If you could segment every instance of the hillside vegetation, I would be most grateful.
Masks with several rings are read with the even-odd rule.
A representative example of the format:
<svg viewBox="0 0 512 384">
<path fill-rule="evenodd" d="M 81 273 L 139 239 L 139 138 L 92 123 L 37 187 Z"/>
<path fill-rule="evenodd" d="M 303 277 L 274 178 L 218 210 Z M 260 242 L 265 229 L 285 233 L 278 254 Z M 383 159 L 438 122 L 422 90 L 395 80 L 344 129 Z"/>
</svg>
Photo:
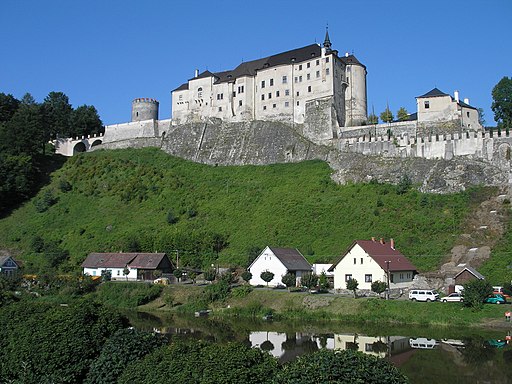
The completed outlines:
<svg viewBox="0 0 512 384">
<path fill-rule="evenodd" d="M 64 271 L 76 269 L 89 252 L 122 251 L 165 251 L 173 258 L 179 249 L 180 264 L 200 267 L 212 264 L 245 266 L 265 245 L 297 248 L 312 262 L 329 262 L 345 251 L 354 239 L 394 238 L 398 249 L 407 256 L 423 271 L 435 269 L 451 249 L 468 212 L 486 196 L 487 190 L 478 189 L 450 195 L 422 194 L 410 188 L 406 178 L 397 186 L 373 183 L 341 186 L 331 181 L 329 165 L 321 161 L 310 161 L 294 164 L 279 164 L 264 166 L 214 167 L 174 158 L 156 149 L 127 149 L 86 153 L 69 159 L 63 167 L 52 174 L 51 182 L 40 191 L 36 197 L 0 222 L 0 245 L 18 251 L 27 269 L 36 271 L 51 266 Z"/>
</svg>

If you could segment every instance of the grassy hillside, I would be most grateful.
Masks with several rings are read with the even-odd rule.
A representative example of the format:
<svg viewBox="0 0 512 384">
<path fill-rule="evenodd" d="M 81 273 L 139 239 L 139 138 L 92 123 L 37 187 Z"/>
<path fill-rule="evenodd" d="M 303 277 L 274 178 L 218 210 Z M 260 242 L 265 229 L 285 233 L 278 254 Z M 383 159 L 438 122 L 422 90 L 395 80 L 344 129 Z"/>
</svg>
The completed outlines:
<svg viewBox="0 0 512 384">
<path fill-rule="evenodd" d="M 51 182 L 32 200 L 0 222 L 0 246 L 19 250 L 26 266 L 35 269 L 66 260 L 60 267 L 65 270 L 77 267 L 90 251 L 165 251 L 174 257 L 174 250 L 179 249 L 182 264 L 206 266 L 212 263 L 246 265 L 249 255 L 266 245 L 297 248 L 311 261 L 330 261 L 346 250 L 353 240 L 374 237 L 394 238 L 398 248 L 422 270 L 434 269 L 450 250 L 466 214 L 482 198 L 485 191 L 481 190 L 451 195 L 422 194 L 412 190 L 398 194 L 396 186 L 375 184 L 339 186 L 331 182 L 329 165 L 320 161 L 263 166 L 217 167 L 198 164 L 172 157 L 156 149 L 129 149 L 112 151 L 99 151 L 79 155 L 68 160 L 63 168 L 53 173 Z"/>
</svg>

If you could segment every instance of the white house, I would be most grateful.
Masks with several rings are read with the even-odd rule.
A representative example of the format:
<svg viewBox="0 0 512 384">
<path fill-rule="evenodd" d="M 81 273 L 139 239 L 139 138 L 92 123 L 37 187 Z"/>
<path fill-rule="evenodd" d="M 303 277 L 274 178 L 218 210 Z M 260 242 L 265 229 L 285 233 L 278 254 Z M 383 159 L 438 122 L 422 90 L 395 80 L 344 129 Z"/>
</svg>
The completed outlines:
<svg viewBox="0 0 512 384">
<path fill-rule="evenodd" d="M 19 267 L 19 266 L 15 260 L 10 256 L 6 255 L 0 255 L 0 274 L 2 274 L 10 276 L 14 274 L 18 271 Z"/>
<path fill-rule="evenodd" d="M 415 266 L 403 255 L 395 247 L 393 239 L 387 244 L 382 238 L 379 242 L 374 238 L 371 240 L 356 240 L 342 256 L 335 261 L 329 271 L 334 271 L 334 289 L 346 289 L 346 282 L 351 278 L 357 280 L 358 284 L 358 289 L 370 290 L 372 282 L 377 281 L 387 282 L 389 273 L 389 279 L 390 289 L 397 288 L 405 288 L 409 286 L 417 272 Z"/>
<path fill-rule="evenodd" d="M 82 264 L 84 274 L 92 276 L 101 276 L 103 271 L 110 271 L 112 280 L 118 280 L 122 279 L 131 280 L 154 280 L 154 271 L 159 270 L 166 274 L 172 272 L 173 264 L 165 253 L 91 253 Z M 123 274 L 126 267 L 129 273 L 127 275 Z"/>
<path fill-rule="evenodd" d="M 260 276 L 262 272 L 267 271 L 274 273 L 274 278 L 268 283 L 269 286 L 283 285 L 281 280 L 284 275 L 288 273 L 294 274 L 296 278 L 296 284 L 300 284 L 300 279 L 303 274 L 307 272 L 312 272 L 312 266 L 297 249 L 289 248 L 271 248 L 267 246 L 257 258 L 253 262 L 248 269 L 252 276 L 249 282 L 252 286 L 261 285 L 268 285 Z"/>
</svg>

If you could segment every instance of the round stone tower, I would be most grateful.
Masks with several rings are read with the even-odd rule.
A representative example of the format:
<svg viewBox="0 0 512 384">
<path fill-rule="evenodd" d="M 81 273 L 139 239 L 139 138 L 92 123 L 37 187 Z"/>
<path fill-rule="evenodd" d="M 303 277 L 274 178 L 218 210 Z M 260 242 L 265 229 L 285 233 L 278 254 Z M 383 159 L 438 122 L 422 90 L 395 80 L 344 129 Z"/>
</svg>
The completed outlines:
<svg viewBox="0 0 512 384">
<path fill-rule="evenodd" d="M 348 85 L 345 92 L 345 109 L 346 113 L 345 126 L 358 126 L 366 123 L 367 119 L 367 93 L 366 78 L 367 72 L 366 67 L 357 60 L 354 56 L 347 53 L 342 60 L 346 63 L 346 73 Z"/>
<path fill-rule="evenodd" d="M 148 98 L 137 98 L 132 101 L 132 105 L 131 122 L 139 121 L 150 120 L 158 120 L 159 103 L 156 99 Z"/>
</svg>

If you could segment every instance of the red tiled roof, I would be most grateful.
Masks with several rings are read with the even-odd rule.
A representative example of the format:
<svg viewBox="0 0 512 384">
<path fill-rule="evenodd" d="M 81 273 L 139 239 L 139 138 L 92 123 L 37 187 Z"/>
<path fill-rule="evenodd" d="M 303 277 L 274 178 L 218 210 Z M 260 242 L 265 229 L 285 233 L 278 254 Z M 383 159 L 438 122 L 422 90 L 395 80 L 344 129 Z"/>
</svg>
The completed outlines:
<svg viewBox="0 0 512 384">
<path fill-rule="evenodd" d="M 399 251 L 396 249 L 391 247 L 391 243 L 382 243 L 377 240 L 356 240 L 342 256 L 335 261 L 329 271 L 333 271 L 335 267 L 350 251 L 357 243 L 370 257 L 372 257 L 383 270 L 387 270 L 387 265 L 386 261 L 389 261 L 389 271 L 415 271 L 416 267 Z"/>
<path fill-rule="evenodd" d="M 82 264 L 82 268 L 123 268 L 128 265 L 130 268 L 147 269 L 155 269 L 166 255 L 165 253 L 91 253 Z"/>
</svg>

